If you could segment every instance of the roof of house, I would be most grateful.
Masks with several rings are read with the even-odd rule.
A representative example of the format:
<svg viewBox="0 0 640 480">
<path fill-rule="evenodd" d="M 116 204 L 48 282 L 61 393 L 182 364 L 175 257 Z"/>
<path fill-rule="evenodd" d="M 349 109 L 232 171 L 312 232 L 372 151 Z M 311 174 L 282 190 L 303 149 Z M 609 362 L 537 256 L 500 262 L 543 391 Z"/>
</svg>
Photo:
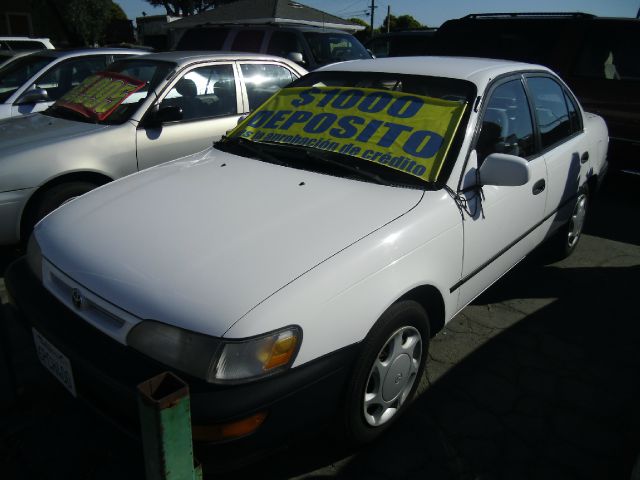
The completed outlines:
<svg viewBox="0 0 640 480">
<path fill-rule="evenodd" d="M 180 29 L 206 24 L 259 24 L 272 23 L 277 24 L 281 23 L 306 25 L 320 27 L 335 28 L 352 32 L 364 29 L 364 27 L 350 22 L 341 18 L 291 0 L 242 0 L 228 4 L 222 5 L 216 8 L 172 22 L 169 28 Z"/>
</svg>

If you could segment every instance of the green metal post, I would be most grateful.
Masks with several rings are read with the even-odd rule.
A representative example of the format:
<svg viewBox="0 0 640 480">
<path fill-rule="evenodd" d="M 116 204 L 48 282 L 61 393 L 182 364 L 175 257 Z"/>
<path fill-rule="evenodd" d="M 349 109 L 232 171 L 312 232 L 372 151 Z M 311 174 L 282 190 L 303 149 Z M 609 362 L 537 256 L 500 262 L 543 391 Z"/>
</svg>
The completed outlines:
<svg viewBox="0 0 640 480">
<path fill-rule="evenodd" d="M 138 385 L 138 401 L 141 423 L 146 476 L 146 480 L 202 480 L 202 470 L 200 466 L 194 467 L 190 410 L 190 401 L 188 385 L 177 376 L 169 372 L 165 372 Z"/>
</svg>

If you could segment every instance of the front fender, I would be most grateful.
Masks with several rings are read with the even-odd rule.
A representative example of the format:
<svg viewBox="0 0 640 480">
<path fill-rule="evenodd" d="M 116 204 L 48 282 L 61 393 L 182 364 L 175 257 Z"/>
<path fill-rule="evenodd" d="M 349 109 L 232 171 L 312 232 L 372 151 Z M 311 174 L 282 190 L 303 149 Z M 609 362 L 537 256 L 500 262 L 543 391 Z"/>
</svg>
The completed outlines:
<svg viewBox="0 0 640 480">
<path fill-rule="evenodd" d="M 446 321 L 456 312 L 457 296 L 449 292 L 449 287 L 461 278 L 463 234 L 460 214 L 452 199 L 442 192 L 426 192 L 425 197 L 416 208 L 388 225 L 335 255 L 291 283 L 265 300 L 232 326 L 225 335 L 226 338 L 242 338 L 260 334 L 290 324 L 302 326 L 304 339 L 295 364 L 296 366 L 362 340 L 375 322 L 386 309 L 406 293 L 419 286 L 429 285 L 438 289 L 444 300 Z"/>
</svg>

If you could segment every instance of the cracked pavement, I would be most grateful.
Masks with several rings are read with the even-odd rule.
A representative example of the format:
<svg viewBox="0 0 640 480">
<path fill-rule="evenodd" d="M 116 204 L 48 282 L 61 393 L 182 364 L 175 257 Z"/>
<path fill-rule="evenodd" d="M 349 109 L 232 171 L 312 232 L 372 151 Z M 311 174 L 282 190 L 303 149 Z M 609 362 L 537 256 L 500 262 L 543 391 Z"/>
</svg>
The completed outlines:
<svg viewBox="0 0 640 480">
<path fill-rule="evenodd" d="M 640 283 L 640 236 L 638 229 L 638 178 L 612 178 L 592 210 L 586 232 L 573 256 L 561 262 L 545 264 L 543 251 L 529 257 L 460 313 L 431 340 L 426 374 L 420 384 L 421 393 L 401 418 L 377 441 L 354 452 L 343 447 L 330 425 L 321 432 L 236 472 L 215 474 L 211 478 L 380 479 L 628 479 L 640 450 L 640 319 L 636 300 Z M 91 413 L 77 407 L 34 360 L 27 347 L 14 353 L 22 390 L 21 402 L 0 417 L 0 461 L 3 465 L 3 479 L 135 478 L 142 474 L 141 448 Z"/>
</svg>

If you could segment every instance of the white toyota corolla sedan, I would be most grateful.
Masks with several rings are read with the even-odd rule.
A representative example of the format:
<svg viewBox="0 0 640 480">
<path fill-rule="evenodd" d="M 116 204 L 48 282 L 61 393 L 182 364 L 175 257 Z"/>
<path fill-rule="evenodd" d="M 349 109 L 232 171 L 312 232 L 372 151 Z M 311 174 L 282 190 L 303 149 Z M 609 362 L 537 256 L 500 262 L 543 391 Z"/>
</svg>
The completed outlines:
<svg viewBox="0 0 640 480">
<path fill-rule="evenodd" d="M 573 94 L 555 74 L 541 66 L 494 60 L 429 57 L 368 60 L 341 63 L 310 73 L 268 100 L 211 149 L 127 177 L 62 206 L 37 225 L 26 257 L 11 265 L 5 281 L 19 313 L 32 331 L 41 360 L 73 395 L 90 400 L 113 416 L 135 421 L 135 385 L 164 370 L 173 371 L 190 383 L 194 437 L 201 447 L 246 437 L 243 442 L 271 442 L 331 417 L 339 418 L 348 439 L 367 442 L 383 432 L 409 403 L 424 371 L 430 336 L 544 240 L 551 239 L 560 253 L 568 256 L 577 246 L 591 195 L 605 172 L 608 135 L 602 118 L 584 112 Z"/>
</svg>

